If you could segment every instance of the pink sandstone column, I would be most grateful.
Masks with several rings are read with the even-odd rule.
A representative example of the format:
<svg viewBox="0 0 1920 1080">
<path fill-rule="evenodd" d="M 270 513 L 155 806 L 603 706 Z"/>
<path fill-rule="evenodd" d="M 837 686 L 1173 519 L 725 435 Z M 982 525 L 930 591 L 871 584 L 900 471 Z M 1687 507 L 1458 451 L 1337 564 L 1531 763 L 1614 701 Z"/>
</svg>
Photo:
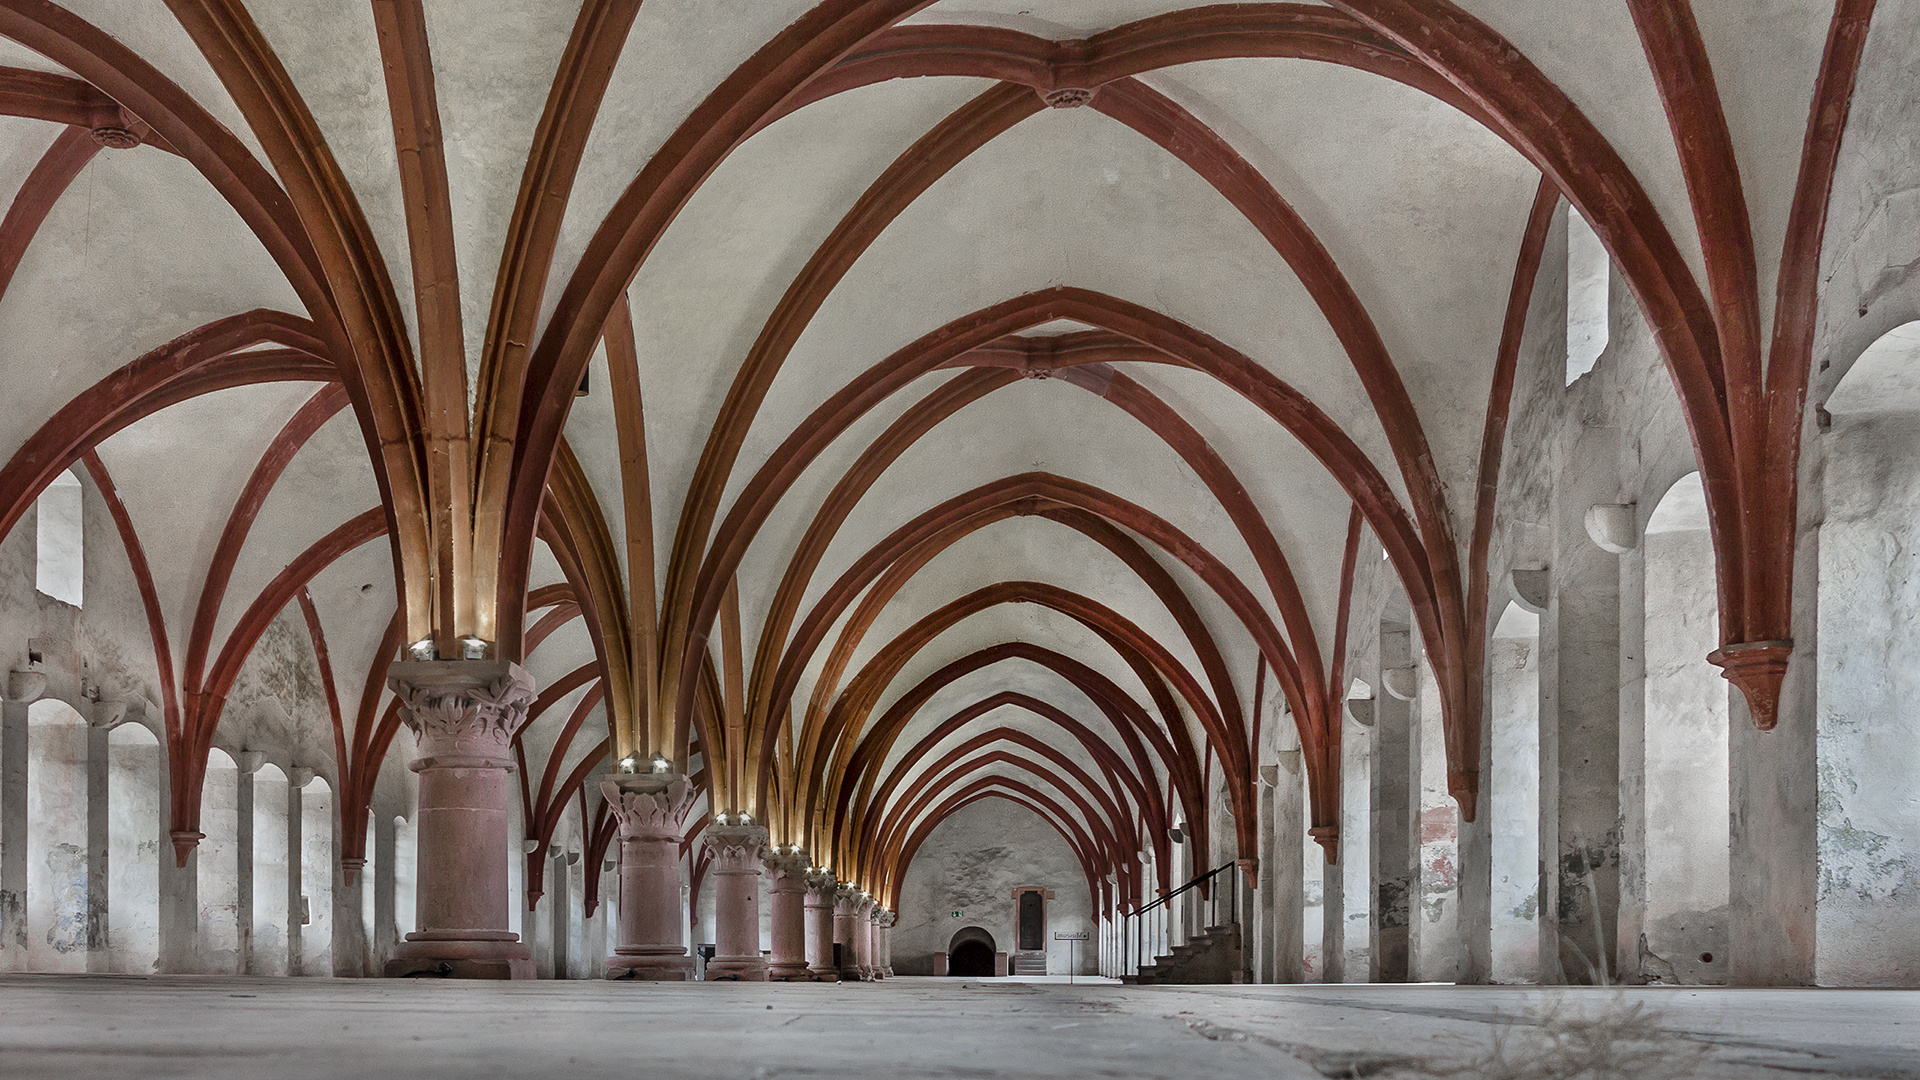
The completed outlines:
<svg viewBox="0 0 1920 1080">
<path fill-rule="evenodd" d="M 427 973 L 459 978 L 535 978 L 530 952 L 508 928 L 508 834 L 514 760 L 509 746 L 534 696 L 532 680 L 520 666 L 503 661 L 428 661 L 396 663 L 390 669 L 389 685 L 399 699 L 401 717 L 417 737 L 417 758 L 409 767 L 418 774 L 416 930 L 398 945 L 384 972 L 389 978 Z"/>
<path fill-rule="evenodd" d="M 856 961 L 863 979 L 873 982 L 877 977 L 873 959 L 873 918 L 878 902 L 870 896 L 862 894 L 857 908 L 853 926 Z"/>
<path fill-rule="evenodd" d="M 764 861 L 767 876 L 772 955 L 767 977 L 772 981 L 811 981 L 812 975 L 808 968 L 806 915 L 807 877 L 810 861 L 805 853 L 793 847 L 782 851 L 776 848 L 770 850 Z"/>
<path fill-rule="evenodd" d="M 867 977 L 861 966 L 859 955 L 864 949 L 860 944 L 864 939 L 864 913 L 862 906 L 866 898 L 864 892 L 849 884 L 841 884 L 834 894 L 834 942 L 838 947 L 839 976 L 842 981 L 864 981 Z"/>
<path fill-rule="evenodd" d="M 897 913 L 892 911 L 881 911 L 876 918 L 877 936 L 876 962 L 882 978 L 892 978 L 895 974 L 891 965 L 891 931 L 897 922 Z"/>
<path fill-rule="evenodd" d="M 841 978 L 833 956 L 835 933 L 835 898 L 839 884 L 830 871 L 815 869 L 806 874 L 805 910 L 808 969 L 813 981 L 836 982 Z"/>
<path fill-rule="evenodd" d="M 711 869 L 715 884 L 715 957 L 706 965 L 706 981 L 768 981 L 768 961 L 761 955 L 759 878 L 761 859 L 766 850 L 767 829 L 757 826 L 714 826 L 709 828 L 705 839 L 713 856 Z"/>
<path fill-rule="evenodd" d="M 606 977 L 654 981 L 687 981 L 694 963 L 687 950 L 682 906 L 680 843 L 686 817 L 694 801 L 694 793 L 685 775 L 666 773 L 622 774 L 604 778 L 600 789 L 618 822 L 620 842 L 620 887 L 618 936 L 613 955 L 607 959 Z"/>
</svg>

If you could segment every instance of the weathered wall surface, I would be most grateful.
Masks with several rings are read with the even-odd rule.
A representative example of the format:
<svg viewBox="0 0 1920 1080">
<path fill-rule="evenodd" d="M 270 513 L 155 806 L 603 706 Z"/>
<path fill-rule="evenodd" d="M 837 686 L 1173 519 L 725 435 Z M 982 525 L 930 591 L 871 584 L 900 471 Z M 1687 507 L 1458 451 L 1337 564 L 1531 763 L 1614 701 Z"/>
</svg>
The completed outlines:
<svg viewBox="0 0 1920 1080">
<path fill-rule="evenodd" d="M 977 925 L 992 934 L 997 951 L 1012 952 L 1015 941 L 1015 905 L 1012 894 L 1016 886 L 1037 885 L 1055 892 L 1047 907 L 1048 974 L 1068 974 L 1069 943 L 1053 940 L 1055 932 L 1093 932 L 1092 907 L 1084 871 L 1061 835 L 1033 812 L 999 799 L 989 799 L 968 807 L 933 829 L 903 876 L 898 923 L 893 932 L 892 946 L 895 974 L 934 975 L 935 953 L 945 952 L 955 931 Z M 1091 940 L 1074 945 L 1074 974 L 1094 974 L 1098 959 Z"/>
<path fill-rule="evenodd" d="M 1819 688 L 1819 894 L 1816 979 L 1823 984 L 1912 984 L 1920 980 L 1920 932 L 1913 915 L 1920 907 L 1920 792 L 1912 780 L 1920 766 L 1920 627 L 1912 615 L 1920 606 L 1920 441 L 1920 416 L 1890 415 L 1837 424 L 1826 438 L 1826 520 L 1820 531 Z"/>
</svg>

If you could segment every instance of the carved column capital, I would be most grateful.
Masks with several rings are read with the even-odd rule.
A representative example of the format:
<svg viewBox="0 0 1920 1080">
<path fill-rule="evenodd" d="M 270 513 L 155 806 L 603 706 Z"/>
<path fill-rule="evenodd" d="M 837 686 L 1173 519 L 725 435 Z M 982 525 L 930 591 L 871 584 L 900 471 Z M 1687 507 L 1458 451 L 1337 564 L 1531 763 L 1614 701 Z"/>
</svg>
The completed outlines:
<svg viewBox="0 0 1920 1080">
<path fill-rule="evenodd" d="M 874 919 L 875 924 L 884 929 L 889 929 L 897 924 L 898 918 L 897 912 L 885 910 L 875 912 Z"/>
<path fill-rule="evenodd" d="M 812 869 L 805 874 L 806 900 L 809 905 L 820 906 L 831 906 L 835 901 L 840 884 L 831 872 L 823 869 Z"/>
<path fill-rule="evenodd" d="M 624 840 L 645 839 L 679 841 L 683 834 L 685 820 L 695 800 L 695 791 L 684 774 L 618 774 L 605 778 L 601 784 L 602 794 L 618 823 L 619 836 Z"/>
<path fill-rule="evenodd" d="M 836 915 L 855 916 L 863 914 L 862 904 L 868 900 L 864 893 L 853 885 L 842 883 L 833 893 L 834 908 Z"/>
<path fill-rule="evenodd" d="M 705 841 L 712 855 L 712 871 L 717 874 L 758 874 L 761 857 L 766 850 L 768 832 L 763 826 L 716 826 L 707 829 Z"/>
<path fill-rule="evenodd" d="M 799 891 L 807 888 L 811 861 L 805 851 L 796 847 L 785 850 L 771 846 L 763 857 L 763 864 L 769 878 L 770 889 L 781 891 Z"/>
<path fill-rule="evenodd" d="M 533 679 L 519 665 L 501 661 L 429 661 L 397 663 L 390 666 L 388 684 L 399 700 L 401 718 L 416 735 L 420 757 L 411 767 L 416 771 L 437 765 L 453 767 L 513 767 L 508 749 L 515 731 L 522 725 L 535 695 Z"/>
</svg>

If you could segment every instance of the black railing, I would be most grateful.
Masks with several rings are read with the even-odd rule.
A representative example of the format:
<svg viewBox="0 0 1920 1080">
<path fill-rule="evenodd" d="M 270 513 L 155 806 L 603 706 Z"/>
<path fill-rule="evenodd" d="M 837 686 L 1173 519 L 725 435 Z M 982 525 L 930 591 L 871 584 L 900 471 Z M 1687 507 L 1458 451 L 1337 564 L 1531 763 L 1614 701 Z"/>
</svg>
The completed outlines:
<svg viewBox="0 0 1920 1080">
<path fill-rule="evenodd" d="M 1122 968 L 1138 972 L 1146 963 L 1146 922 L 1142 916 L 1169 903 L 1173 899 L 1202 886 L 1207 886 L 1205 900 L 1209 907 L 1208 928 L 1238 923 L 1240 890 L 1236 881 L 1229 877 L 1225 889 L 1215 884 L 1219 877 L 1238 866 L 1237 861 L 1231 861 L 1198 876 L 1129 913 L 1125 913 L 1123 917 L 1132 921 L 1130 932 L 1124 932 L 1123 941 L 1131 940 L 1132 954 Z M 1223 892 L 1225 896 L 1226 921 L 1221 920 Z"/>
</svg>

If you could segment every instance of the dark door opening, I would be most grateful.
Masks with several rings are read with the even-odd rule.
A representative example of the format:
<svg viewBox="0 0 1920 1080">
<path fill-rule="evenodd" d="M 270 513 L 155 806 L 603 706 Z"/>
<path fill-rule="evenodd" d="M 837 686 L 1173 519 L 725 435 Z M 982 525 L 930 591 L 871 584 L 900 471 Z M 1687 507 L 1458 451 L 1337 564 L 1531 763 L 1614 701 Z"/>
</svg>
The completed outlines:
<svg viewBox="0 0 1920 1080">
<path fill-rule="evenodd" d="M 949 974 L 953 976 L 978 978 L 993 977 L 995 954 L 990 945 L 978 940 L 970 940 L 960 943 L 949 955 Z"/>
<path fill-rule="evenodd" d="M 1042 893 L 1036 890 L 1030 890 L 1021 894 L 1018 903 L 1018 949 L 1022 951 L 1039 951 L 1045 949 L 1044 900 Z"/>
</svg>

